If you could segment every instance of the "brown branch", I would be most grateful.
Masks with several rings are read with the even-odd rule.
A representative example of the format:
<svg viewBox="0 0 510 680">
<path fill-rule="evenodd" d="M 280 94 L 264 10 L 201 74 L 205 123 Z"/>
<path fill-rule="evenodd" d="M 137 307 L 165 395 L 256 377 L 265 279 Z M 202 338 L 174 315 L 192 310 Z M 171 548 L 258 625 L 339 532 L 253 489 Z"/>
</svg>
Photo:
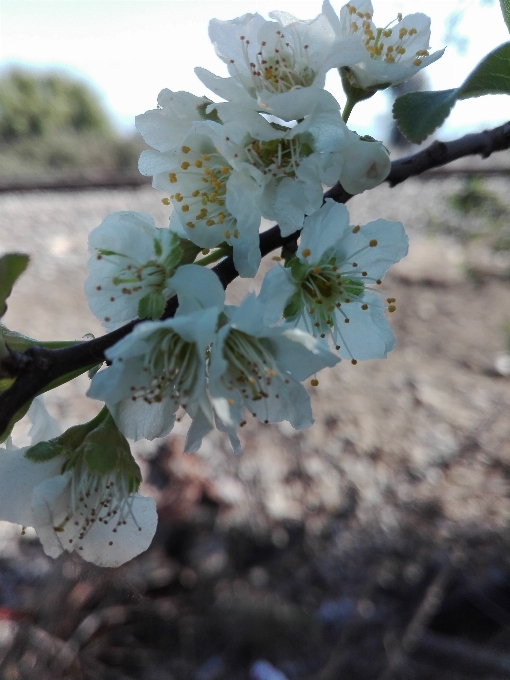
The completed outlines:
<svg viewBox="0 0 510 680">
<path fill-rule="evenodd" d="M 22 353 L 14 354 L 1 366 L 2 372 L 16 378 L 12 386 L 0 394 L 0 433 L 5 430 L 15 413 L 53 382 L 70 373 L 104 361 L 104 352 L 129 333 L 140 320 L 136 320 L 101 337 L 69 347 L 55 350 L 33 347 Z M 471 134 L 450 142 L 435 142 L 426 149 L 411 156 L 394 161 L 386 181 L 393 187 L 411 177 L 418 175 L 430 169 L 444 165 L 465 156 L 477 154 L 487 157 L 494 152 L 510 148 L 510 121 L 502 126 L 476 134 Z M 276 225 L 259 235 L 262 256 L 297 241 L 298 232 L 284 238 L 280 233 L 280 228 Z M 213 268 L 225 288 L 238 276 L 231 257 L 227 257 Z M 352 196 L 338 184 L 323 195 L 340 203 L 346 203 Z M 173 297 L 167 304 L 163 318 L 172 318 L 177 308 L 177 300 Z"/>
</svg>

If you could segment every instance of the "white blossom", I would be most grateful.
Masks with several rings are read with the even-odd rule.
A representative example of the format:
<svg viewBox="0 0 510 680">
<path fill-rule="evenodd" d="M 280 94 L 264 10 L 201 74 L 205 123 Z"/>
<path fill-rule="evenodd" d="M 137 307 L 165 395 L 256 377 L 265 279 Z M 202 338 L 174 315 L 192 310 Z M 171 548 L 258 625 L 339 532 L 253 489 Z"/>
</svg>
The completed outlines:
<svg viewBox="0 0 510 680">
<path fill-rule="evenodd" d="M 118 467 L 103 475 L 92 472 L 79 454 L 79 460 L 70 465 L 72 458 L 59 454 L 47 460 L 35 461 L 26 456 L 34 445 L 47 440 L 54 440 L 61 435 L 61 428 L 45 409 L 41 398 L 36 398 L 28 412 L 33 424 L 30 434 L 31 445 L 19 449 L 9 444 L 0 454 L 0 519 L 27 527 L 33 527 L 41 541 L 44 550 L 50 557 L 56 557 L 62 553 L 75 551 L 86 560 L 100 566 L 115 567 L 131 559 L 148 548 L 155 532 L 157 517 L 154 500 L 136 493 L 139 483 L 139 470 L 128 452 Z"/>
<path fill-rule="evenodd" d="M 209 25 L 209 35 L 218 55 L 227 65 L 230 78 L 221 78 L 202 68 L 194 69 L 197 75 L 207 87 L 223 99 L 240 103 L 247 107 L 273 114 L 285 120 L 299 119 L 308 113 L 315 99 L 321 97 L 327 71 L 335 67 L 347 66 L 359 62 L 363 55 L 363 49 L 356 38 L 338 40 L 326 17 L 320 13 L 315 19 L 303 21 L 285 12 L 271 12 L 272 21 L 265 20 L 260 14 L 247 14 L 230 21 L 212 20 Z"/>
<path fill-rule="evenodd" d="M 89 275 L 85 283 L 85 291 L 90 309 L 107 330 L 112 330 L 137 317 L 158 318 L 163 312 L 166 301 L 173 293 L 167 284 L 181 258 L 181 252 L 178 235 L 167 229 L 156 229 L 153 219 L 144 213 L 130 212 L 117 212 L 107 216 L 89 235 L 89 248 L 90 258 L 88 263 Z"/>
<path fill-rule="evenodd" d="M 214 273 L 197 265 L 188 265 L 177 271 L 179 301 L 183 300 L 183 309 L 173 318 L 161 321 L 142 322 L 135 327 L 133 331 L 104 353 L 111 365 L 95 374 L 88 392 L 88 396 L 105 402 L 121 432 L 127 437 L 136 440 L 144 438 L 149 440 L 167 435 L 173 427 L 179 410 L 192 411 L 196 403 L 201 404 L 206 411 L 208 402 L 206 391 L 206 352 L 214 338 L 219 314 L 223 306 L 224 292 L 219 280 Z M 205 306 L 215 302 L 217 306 Z"/>
<path fill-rule="evenodd" d="M 339 17 L 334 11 L 329 0 L 324 0 L 323 13 L 329 20 L 337 38 L 341 41 L 355 36 L 365 51 L 363 57 L 356 64 L 345 65 L 341 72 L 351 86 L 365 90 L 378 89 L 396 85 L 410 78 L 421 69 L 437 60 L 443 55 L 444 49 L 429 54 L 430 32 L 430 18 L 420 12 L 403 17 L 399 14 L 397 19 L 383 28 L 379 28 L 372 22 L 373 8 L 370 0 L 352 0 L 341 8 Z"/>
<path fill-rule="evenodd" d="M 247 277 L 254 276 L 260 263 L 259 230 L 261 217 L 260 202 L 261 189 L 254 179 L 246 173 L 236 171 L 221 154 L 213 141 L 219 134 L 217 130 L 223 128 L 220 124 L 209 121 L 194 125 L 177 154 L 169 158 L 163 153 L 155 152 L 159 157 L 154 164 L 144 166 L 143 173 L 153 175 L 153 186 L 169 193 L 169 198 L 162 201 L 172 202 L 174 208 L 170 223 L 171 230 L 177 230 L 176 221 L 187 239 L 202 248 L 212 249 L 224 242 L 232 246 L 235 266 L 240 275 Z"/>
<path fill-rule="evenodd" d="M 253 201 L 258 200 L 263 218 L 278 222 L 282 235 L 287 236 L 302 227 L 305 215 L 313 212 L 319 208 L 323 200 L 323 184 L 330 186 L 336 183 L 342 174 L 352 174 L 346 165 L 344 153 L 360 139 L 346 127 L 338 110 L 327 112 L 314 112 L 292 127 L 270 123 L 258 113 L 238 107 L 228 108 L 228 117 L 223 126 L 215 126 L 211 131 L 212 140 L 235 171 L 244 175 L 251 183 L 254 192 Z M 220 112 L 221 118 L 227 114 L 227 109 Z"/>
<path fill-rule="evenodd" d="M 148 145 L 161 152 L 171 153 L 179 149 L 188 133 L 193 122 L 205 120 L 206 116 L 205 109 L 212 101 L 204 97 L 198 97 L 186 91 L 174 92 L 164 88 L 158 95 L 158 108 L 136 116 L 135 121 L 136 128 Z"/>
<path fill-rule="evenodd" d="M 217 428 L 227 432 L 234 450 L 240 452 L 240 444 L 236 431 L 245 424 L 244 413 L 245 408 L 262 423 L 276 423 L 287 419 L 295 429 L 308 428 L 313 422 L 309 396 L 301 381 L 325 367 L 334 365 L 340 360 L 328 350 L 327 346 L 307 333 L 287 326 L 269 327 L 264 319 L 266 309 L 253 295 L 249 295 L 238 307 L 227 307 L 225 324 L 220 328 L 211 350 L 208 380 L 208 389 Z M 203 413 L 197 413 L 195 427 L 188 433 L 187 450 L 197 450 L 203 437 L 212 427 L 211 420 Z"/>
<path fill-rule="evenodd" d="M 322 338 L 329 338 L 341 356 L 355 363 L 359 360 L 382 358 L 395 346 L 395 339 L 385 316 L 385 309 L 392 313 L 396 309 L 393 297 L 384 300 L 378 289 L 388 268 L 407 254 L 408 240 L 401 223 L 379 219 L 362 226 L 350 226 L 346 207 L 328 199 L 322 209 L 306 219 L 296 257 L 290 260 L 287 267 L 278 266 L 269 271 L 264 280 L 260 296 L 261 300 L 271 307 L 270 318 L 275 321 L 283 307 L 285 321 Z"/>
<path fill-rule="evenodd" d="M 358 194 L 375 187 L 385 180 L 391 169 L 391 162 L 389 153 L 381 142 L 374 140 L 365 140 L 351 131 L 351 144 L 344 149 L 342 153 L 344 163 L 338 180 L 344 189 L 352 195 Z"/>
</svg>

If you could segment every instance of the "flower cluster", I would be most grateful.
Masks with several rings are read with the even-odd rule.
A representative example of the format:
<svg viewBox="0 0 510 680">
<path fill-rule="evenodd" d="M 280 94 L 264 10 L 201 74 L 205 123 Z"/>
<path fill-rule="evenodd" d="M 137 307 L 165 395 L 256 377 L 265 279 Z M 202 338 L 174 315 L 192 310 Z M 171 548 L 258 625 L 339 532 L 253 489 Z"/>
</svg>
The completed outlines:
<svg viewBox="0 0 510 680">
<path fill-rule="evenodd" d="M 390 171 L 389 151 L 380 142 L 351 130 L 346 124 L 354 104 L 384 87 L 401 82 L 443 54 L 429 54 L 429 19 L 418 13 L 378 29 L 372 22 L 372 4 L 367 0 L 353 0 L 336 14 L 328 1 L 315 19 L 303 21 L 283 12 L 272 12 L 268 21 L 258 14 L 247 14 L 231 21 L 211 20 L 209 33 L 219 58 L 227 65 L 228 78 L 197 67 L 197 76 L 221 101 L 165 89 L 159 94 L 158 107 L 137 117 L 135 125 L 151 149 L 143 152 L 138 166 L 165 195 L 161 201 L 172 208 L 168 227 L 157 229 L 152 218 L 140 212 L 119 212 L 108 216 L 89 236 L 89 276 L 84 286 L 91 310 L 109 331 L 136 320 L 130 332 L 104 352 L 107 365 L 94 373 L 87 396 L 106 403 L 97 419 L 62 433 L 35 401 L 29 414 L 41 432 L 32 432 L 32 447 L 6 451 L 0 459 L 0 479 L 22 476 L 23 490 L 6 488 L 0 499 L 0 518 L 35 527 L 49 555 L 75 550 L 89 561 L 112 566 L 130 559 L 148 546 L 156 525 L 154 502 L 137 494 L 141 476 L 125 439 L 165 437 L 185 414 L 191 420 L 185 450 L 197 451 L 204 436 L 215 427 L 227 434 L 235 452 L 242 449 L 238 433 L 249 415 L 266 424 L 288 421 L 297 430 L 313 424 L 309 394 L 302 382 L 318 385 L 317 372 L 346 358 L 353 362 L 386 357 L 396 342 L 384 313 L 395 311 L 395 300 L 384 296 L 379 287 L 388 268 L 407 253 L 407 238 L 401 224 L 378 219 L 365 225 L 351 225 L 347 208 L 323 197 L 323 187 L 339 184 L 352 195 L 380 185 Z M 250 293 L 238 306 L 227 306 L 221 280 L 207 265 L 230 256 L 240 277 L 254 277 L 261 262 L 259 229 L 263 218 L 278 222 L 280 235 L 291 240 L 264 278 L 259 296 Z M 324 87 L 326 73 L 338 68 L 348 98 L 344 110 Z"/>
</svg>

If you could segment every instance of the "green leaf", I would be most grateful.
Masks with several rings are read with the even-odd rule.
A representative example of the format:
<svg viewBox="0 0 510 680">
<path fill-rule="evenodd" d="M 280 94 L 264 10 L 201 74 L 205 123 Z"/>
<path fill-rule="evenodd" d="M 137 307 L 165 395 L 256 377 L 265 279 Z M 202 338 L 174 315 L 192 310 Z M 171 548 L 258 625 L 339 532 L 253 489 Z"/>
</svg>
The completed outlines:
<svg viewBox="0 0 510 680">
<path fill-rule="evenodd" d="M 38 443 L 28 449 L 25 453 L 25 457 L 34 462 L 45 462 L 54 458 L 62 454 L 64 450 L 55 438 L 54 440 L 44 441 Z"/>
<path fill-rule="evenodd" d="M 480 96 L 498 94 L 510 94 L 510 41 L 495 49 L 480 62 L 460 87 L 455 89 L 433 92 L 417 92 L 405 94 L 397 99 L 393 106 L 393 116 L 399 129 L 410 142 L 421 143 L 445 121 L 457 101 Z M 510 0 L 505 0 L 509 6 Z"/>
<path fill-rule="evenodd" d="M 0 316 L 3 316 L 7 308 L 6 301 L 10 294 L 13 286 L 18 277 L 23 273 L 27 266 L 29 261 L 29 256 L 21 253 L 8 253 L 0 257 Z"/>
<path fill-rule="evenodd" d="M 464 99 L 492 94 L 510 94 L 510 41 L 500 46 L 494 50 L 481 61 L 457 91 L 457 99 Z"/>
<path fill-rule="evenodd" d="M 201 247 L 197 246 L 187 239 L 181 238 L 180 241 L 180 248 L 182 253 L 181 260 L 182 264 L 186 264 L 193 263 L 198 255 L 202 249 Z"/>
<path fill-rule="evenodd" d="M 283 312 L 283 318 L 287 319 L 291 318 L 301 311 L 302 307 L 302 302 L 300 292 L 296 292 L 292 297 L 290 301 L 286 306 Z"/>
<path fill-rule="evenodd" d="M 82 340 L 74 341 L 42 341 L 35 339 L 14 331 L 10 331 L 5 325 L 0 322 L 0 336 L 10 348 L 16 351 L 22 352 L 31 347 L 36 346 L 48 349 L 58 349 L 67 347 L 82 343 Z"/>
<path fill-rule="evenodd" d="M 138 315 L 140 319 L 159 319 L 164 311 L 166 302 L 162 293 L 156 292 L 151 292 L 141 298 L 138 304 Z"/>
<path fill-rule="evenodd" d="M 500 0 L 500 4 L 504 20 L 508 29 L 509 29 L 510 32 L 510 0 Z"/>
<path fill-rule="evenodd" d="M 397 99 L 393 106 L 393 116 L 401 132 L 408 140 L 417 144 L 421 143 L 445 121 L 456 102 L 456 89 L 434 92 L 417 92 L 405 94 Z"/>
</svg>

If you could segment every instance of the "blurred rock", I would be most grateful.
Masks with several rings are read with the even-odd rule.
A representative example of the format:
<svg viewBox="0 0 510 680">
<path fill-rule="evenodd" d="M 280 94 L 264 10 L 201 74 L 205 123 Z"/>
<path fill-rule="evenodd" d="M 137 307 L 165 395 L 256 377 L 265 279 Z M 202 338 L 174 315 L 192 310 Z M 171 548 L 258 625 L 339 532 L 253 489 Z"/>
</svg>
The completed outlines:
<svg viewBox="0 0 510 680">
<path fill-rule="evenodd" d="M 287 677 L 281 672 L 272 666 L 269 662 L 262 660 L 254 662 L 250 670 L 250 680 L 287 680 Z"/>
</svg>

